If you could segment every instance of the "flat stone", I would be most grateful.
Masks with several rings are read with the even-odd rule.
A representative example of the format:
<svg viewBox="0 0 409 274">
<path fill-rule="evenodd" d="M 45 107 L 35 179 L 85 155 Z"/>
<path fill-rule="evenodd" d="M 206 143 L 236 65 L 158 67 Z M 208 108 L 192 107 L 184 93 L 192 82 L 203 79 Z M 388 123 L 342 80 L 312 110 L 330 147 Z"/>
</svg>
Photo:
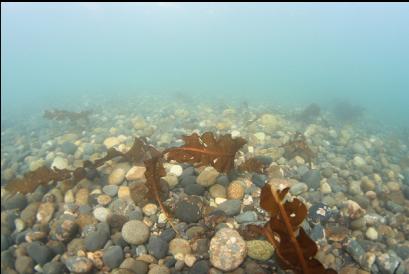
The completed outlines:
<svg viewBox="0 0 409 274">
<path fill-rule="evenodd" d="M 236 215 L 240 213 L 241 205 L 241 201 L 239 200 L 228 200 L 226 201 L 225 201 L 218 206 L 217 209 L 224 211 L 226 214 L 226 215 L 231 217 Z"/>
<path fill-rule="evenodd" d="M 206 167 L 199 175 L 197 178 L 197 183 L 202 186 L 204 187 L 208 187 L 216 183 L 216 178 L 218 177 L 219 173 L 217 170 L 212 167 Z"/>
<path fill-rule="evenodd" d="M 76 273 L 86 273 L 90 272 L 93 267 L 93 262 L 89 259 L 85 257 L 80 257 L 76 256 L 74 257 L 70 257 L 66 259 L 65 264 L 69 271 Z"/>
</svg>

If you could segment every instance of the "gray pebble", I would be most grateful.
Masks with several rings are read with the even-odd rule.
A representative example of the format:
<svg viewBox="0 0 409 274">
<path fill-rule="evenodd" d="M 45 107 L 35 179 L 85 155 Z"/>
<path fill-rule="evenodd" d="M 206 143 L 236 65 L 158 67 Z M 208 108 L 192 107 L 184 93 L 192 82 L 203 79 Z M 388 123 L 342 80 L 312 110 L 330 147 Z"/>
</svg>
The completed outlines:
<svg viewBox="0 0 409 274">
<path fill-rule="evenodd" d="M 163 258 L 167 255 L 169 246 L 167 242 L 160 237 L 156 236 L 151 236 L 147 245 L 147 249 L 149 253 L 158 259 L 162 259 Z"/>
<path fill-rule="evenodd" d="M 52 259 L 54 255 L 52 251 L 49 247 L 38 241 L 34 241 L 36 242 L 29 243 L 27 247 L 27 252 L 30 257 L 36 262 L 41 265 L 42 265 L 48 262 Z"/>
<path fill-rule="evenodd" d="M 124 255 L 122 248 L 119 246 L 111 246 L 104 251 L 103 260 L 106 265 L 112 269 L 115 268 L 117 268 L 121 263 L 123 261 Z"/>
<path fill-rule="evenodd" d="M 231 217 L 236 215 L 240 213 L 241 201 L 239 200 L 226 200 L 217 207 L 218 210 L 221 210 L 225 212 L 227 216 Z"/>
</svg>

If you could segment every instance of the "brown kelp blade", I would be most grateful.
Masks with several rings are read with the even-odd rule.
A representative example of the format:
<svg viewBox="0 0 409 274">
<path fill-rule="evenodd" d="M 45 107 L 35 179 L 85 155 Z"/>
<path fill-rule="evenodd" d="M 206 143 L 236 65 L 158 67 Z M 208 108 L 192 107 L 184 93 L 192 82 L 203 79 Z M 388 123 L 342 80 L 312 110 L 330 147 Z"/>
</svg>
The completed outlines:
<svg viewBox="0 0 409 274">
<path fill-rule="evenodd" d="M 132 163 L 138 163 L 144 161 L 145 159 L 160 155 L 161 154 L 151 146 L 147 145 L 141 138 L 135 138 L 133 145 L 130 150 L 125 153 L 123 153 L 113 148 L 109 149 L 106 155 L 102 158 L 98 159 L 93 162 L 89 161 L 84 161 L 83 166 L 73 170 L 61 169 L 53 169 L 43 166 L 33 171 L 26 173 L 23 178 L 18 178 L 7 183 L 5 187 L 7 190 L 14 193 L 19 192 L 24 194 L 33 192 L 39 185 L 45 185 L 51 182 L 61 181 L 69 179 L 73 180 L 74 182 L 78 182 L 86 177 L 86 169 L 92 168 L 94 169 L 99 167 L 109 160 L 117 157 L 121 157 L 126 160 Z"/>
<path fill-rule="evenodd" d="M 283 269 L 291 269 L 297 273 L 312 274 L 336 273 L 334 270 L 325 268 L 318 260 L 314 259 L 318 249 L 316 244 L 305 232 L 300 226 L 307 214 L 307 210 L 304 204 L 296 198 L 291 201 L 284 201 L 284 195 L 288 192 L 288 188 L 280 191 L 267 184 L 262 188 L 260 206 L 270 213 L 270 221 L 267 222 L 263 230 L 264 234 L 270 243 L 274 245 L 276 249 L 276 253 L 280 264 Z M 298 236 L 295 235 L 298 230 Z M 276 240 L 278 236 L 279 240 Z"/>
<path fill-rule="evenodd" d="M 283 147 L 285 151 L 283 156 L 287 159 L 291 159 L 295 157 L 296 156 L 298 156 L 302 158 L 308 163 L 311 168 L 312 164 L 312 159 L 316 156 L 315 154 L 311 149 L 308 144 L 305 136 L 300 132 L 296 132 L 294 136 L 293 136 L 291 140 L 281 146 L 282 147 Z"/>
<path fill-rule="evenodd" d="M 262 173 L 263 171 L 263 167 L 264 167 L 263 163 L 259 160 L 255 158 L 250 158 L 245 161 L 245 162 L 238 166 L 239 171 L 244 172 L 251 172 Z"/>
<path fill-rule="evenodd" d="M 168 149 L 163 152 L 167 160 L 174 160 L 181 163 L 189 163 L 198 166 L 212 166 L 220 172 L 227 172 L 234 168 L 234 159 L 237 152 L 246 142 L 243 138 L 232 138 L 230 134 L 222 135 L 216 139 L 212 132 L 205 132 L 200 136 L 195 133 L 189 136 L 182 136 L 185 144 L 179 147 L 172 148 Z"/>
</svg>

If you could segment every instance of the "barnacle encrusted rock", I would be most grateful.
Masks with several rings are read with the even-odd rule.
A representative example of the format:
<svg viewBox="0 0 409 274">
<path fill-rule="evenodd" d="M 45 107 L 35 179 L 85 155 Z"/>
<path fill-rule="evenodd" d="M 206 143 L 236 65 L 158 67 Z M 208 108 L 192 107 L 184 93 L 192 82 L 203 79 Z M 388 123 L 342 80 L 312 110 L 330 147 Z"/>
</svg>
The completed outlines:
<svg viewBox="0 0 409 274">
<path fill-rule="evenodd" d="M 247 250 L 246 243 L 237 231 L 233 229 L 227 228 L 221 228 L 215 235 L 211 240 L 210 245 L 209 251 L 210 257 L 210 261 L 212 265 L 224 271 L 230 271 L 235 269 L 242 263 L 246 256 Z"/>
</svg>

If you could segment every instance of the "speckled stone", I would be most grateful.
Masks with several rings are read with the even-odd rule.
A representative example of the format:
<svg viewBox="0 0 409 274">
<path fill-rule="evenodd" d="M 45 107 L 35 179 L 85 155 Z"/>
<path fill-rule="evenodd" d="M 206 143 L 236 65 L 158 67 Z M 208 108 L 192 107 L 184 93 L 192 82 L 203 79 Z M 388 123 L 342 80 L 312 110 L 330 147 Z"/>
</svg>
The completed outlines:
<svg viewBox="0 0 409 274">
<path fill-rule="evenodd" d="M 143 244 L 144 243 L 148 240 L 149 236 L 149 229 L 143 222 L 136 220 L 131 220 L 124 224 L 122 228 L 122 236 L 124 240 L 128 243 L 135 245 Z"/>
<path fill-rule="evenodd" d="M 237 231 L 233 229 L 227 228 L 221 228 L 215 235 L 211 240 L 210 245 L 209 251 L 210 257 L 210 261 L 212 265 L 224 271 L 229 271 L 233 270 L 239 266 L 243 261 L 247 254 L 247 250 L 246 243 Z"/>
<path fill-rule="evenodd" d="M 274 248 L 273 247 L 269 242 L 262 240 L 251 240 L 253 241 L 248 241 L 246 242 L 248 250 L 248 256 L 256 260 L 262 261 L 266 261 L 267 260 L 272 256 L 274 252 Z"/>
</svg>

